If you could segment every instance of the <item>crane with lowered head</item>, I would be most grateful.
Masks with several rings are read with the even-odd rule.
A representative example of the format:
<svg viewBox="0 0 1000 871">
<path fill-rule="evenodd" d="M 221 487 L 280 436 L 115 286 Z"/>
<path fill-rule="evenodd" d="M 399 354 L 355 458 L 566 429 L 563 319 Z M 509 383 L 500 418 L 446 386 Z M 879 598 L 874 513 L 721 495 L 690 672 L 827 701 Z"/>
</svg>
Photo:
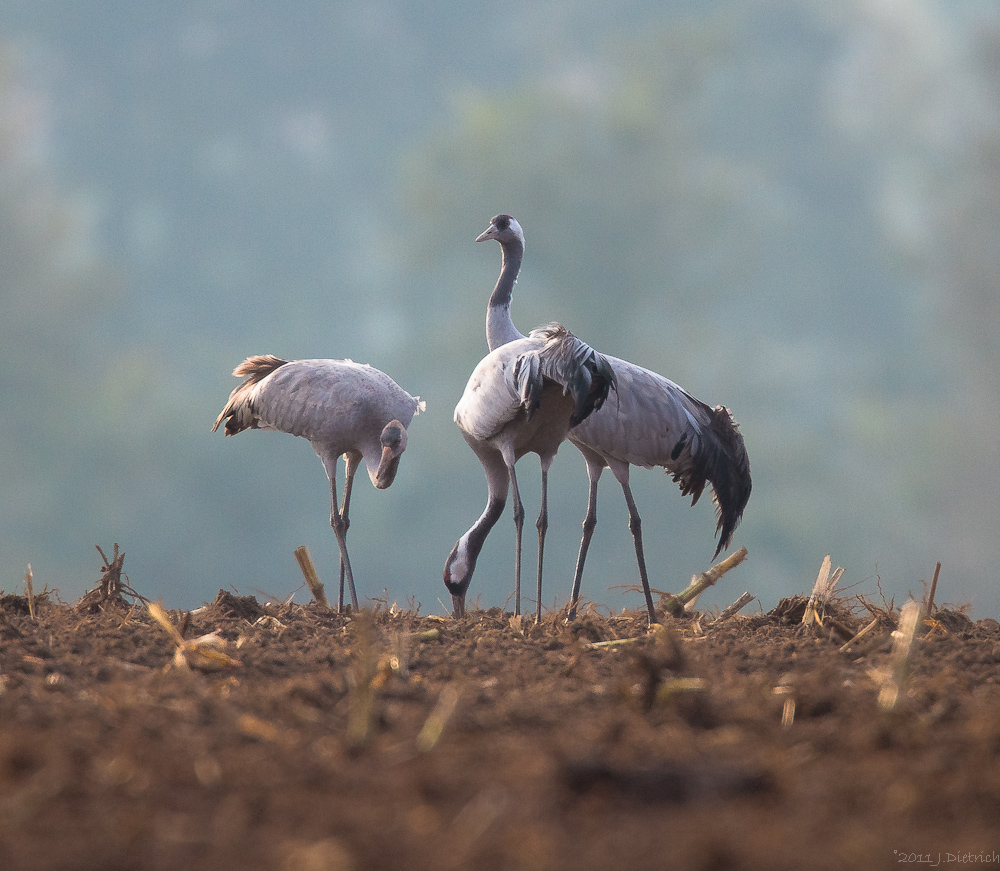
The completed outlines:
<svg viewBox="0 0 1000 871">
<path fill-rule="evenodd" d="M 607 361 L 558 323 L 552 323 L 489 353 L 475 368 L 455 411 L 454 420 L 483 466 L 488 486 L 487 506 L 480 518 L 456 543 L 446 561 L 443 574 L 446 587 L 452 595 L 455 617 L 464 616 L 466 594 L 481 550 L 487 536 L 503 512 L 509 487 L 512 491 L 515 528 L 515 615 L 520 615 L 521 544 L 524 514 L 515 472 L 515 463 L 528 452 L 538 453 L 541 465 L 541 507 L 537 523 L 538 537 L 536 620 L 541 619 L 543 553 L 548 520 L 547 503 L 547 478 L 550 465 L 569 430 L 603 404 L 614 384 L 614 375 Z"/>
<path fill-rule="evenodd" d="M 226 437 L 249 429 L 276 430 L 308 439 L 320 458 L 329 480 L 331 492 L 331 523 L 340 551 L 340 582 L 338 608 L 343 610 L 345 574 L 354 610 L 359 608 L 346 540 L 349 523 L 349 505 L 355 473 L 363 459 L 373 486 L 384 490 L 393 483 L 408 439 L 407 429 L 416 413 L 425 409 L 425 402 L 403 390 L 394 380 L 378 369 L 349 360 L 307 359 L 290 362 L 272 355 L 250 356 L 234 369 L 233 376 L 247 379 L 231 392 L 229 400 L 211 428 L 214 433 L 224 420 Z M 345 458 L 345 488 L 341 508 L 337 504 L 336 469 L 340 456 Z"/>
<path fill-rule="evenodd" d="M 744 440 L 729 410 L 724 406 L 708 406 L 662 375 L 627 361 L 605 354 L 616 380 L 616 401 L 607 403 L 572 428 L 567 437 L 584 455 L 589 479 L 588 507 L 576 565 L 568 613 L 570 620 L 575 616 L 586 557 L 597 521 L 597 486 L 603 470 L 609 467 L 623 489 L 649 621 L 656 620 L 642 543 L 641 520 L 629 483 L 630 466 L 661 467 L 679 484 L 682 495 L 692 495 L 692 505 L 698 501 L 707 482 L 712 487 L 717 514 L 718 544 L 713 559 L 729 545 L 750 496 L 752 483 Z M 496 215 L 476 241 L 495 239 L 502 248 L 502 269 L 488 305 L 486 337 L 491 351 L 522 338 L 509 313 L 513 291 L 524 253 L 524 233 L 518 222 L 511 215 Z"/>
</svg>

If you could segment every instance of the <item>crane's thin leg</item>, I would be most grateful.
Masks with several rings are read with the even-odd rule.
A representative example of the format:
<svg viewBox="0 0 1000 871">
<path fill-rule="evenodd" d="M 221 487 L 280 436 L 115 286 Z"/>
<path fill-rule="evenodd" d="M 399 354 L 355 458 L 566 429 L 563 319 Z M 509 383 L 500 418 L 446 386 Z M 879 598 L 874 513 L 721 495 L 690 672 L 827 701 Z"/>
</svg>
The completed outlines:
<svg viewBox="0 0 1000 871">
<path fill-rule="evenodd" d="M 520 589 L 521 563 L 522 535 L 524 516 L 524 508 L 519 494 L 513 461 L 507 465 L 512 487 L 513 503 L 513 514 L 515 526 L 515 616 L 519 616 L 521 612 L 520 607 L 521 598 Z"/>
<path fill-rule="evenodd" d="M 629 528 L 633 536 L 639 570 L 645 598 L 650 625 L 656 622 L 656 617 L 649 584 L 642 543 L 641 528 L 641 521 L 628 481 L 622 481 L 622 487 L 629 513 Z"/>
<path fill-rule="evenodd" d="M 352 600 L 352 606 L 356 612 L 359 608 L 355 586 L 346 545 L 346 523 L 339 510 L 337 505 L 336 484 L 335 477 L 331 475 L 331 524 L 339 546 L 341 555 L 341 563 L 345 571 Z"/>
<path fill-rule="evenodd" d="M 540 623 L 542 602 L 542 580 L 544 545 L 544 541 L 548 525 L 547 510 L 547 467 L 543 464 L 541 472 L 541 504 L 539 516 L 536 525 L 538 533 L 537 589 L 536 612 L 536 624 Z"/>
<path fill-rule="evenodd" d="M 590 476 L 589 496 L 587 513 L 583 525 L 583 535 L 580 546 L 574 577 L 569 610 L 567 616 L 569 620 L 575 620 L 579 598 L 585 561 L 592 537 L 597 524 L 597 493 L 600 469 L 597 476 Z"/>
<path fill-rule="evenodd" d="M 346 468 L 345 475 L 346 479 L 343 499 L 339 514 L 343 523 L 345 546 L 347 533 L 350 525 L 349 516 L 349 508 L 353 482 L 360 460 L 347 453 L 345 459 Z M 342 556 L 340 561 L 339 578 L 338 612 L 343 613 L 345 585 L 345 564 Z"/>
</svg>

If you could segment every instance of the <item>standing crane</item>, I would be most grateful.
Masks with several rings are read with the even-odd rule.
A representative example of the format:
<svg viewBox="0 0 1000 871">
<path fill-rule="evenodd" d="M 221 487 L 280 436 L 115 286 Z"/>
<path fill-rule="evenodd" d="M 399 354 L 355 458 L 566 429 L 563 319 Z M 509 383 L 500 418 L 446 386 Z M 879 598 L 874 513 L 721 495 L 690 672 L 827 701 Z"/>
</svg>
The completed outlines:
<svg viewBox="0 0 1000 871">
<path fill-rule="evenodd" d="M 643 549 L 640 517 L 628 482 L 631 464 L 646 468 L 663 467 L 695 505 L 708 482 L 712 487 L 717 514 L 718 545 L 713 560 L 729 545 L 752 491 L 749 461 L 739 428 L 726 406 L 709 407 L 663 376 L 628 361 L 605 355 L 615 374 L 617 401 L 606 405 L 576 425 L 567 436 L 585 457 L 589 481 L 588 507 L 575 571 L 568 616 L 575 617 L 586 556 L 597 521 L 597 486 L 604 468 L 609 467 L 623 489 L 650 623 L 656 620 Z M 524 252 L 524 232 L 516 220 L 509 215 L 497 215 L 476 241 L 496 239 L 502 248 L 502 267 L 487 312 L 487 340 L 492 351 L 521 337 L 510 316 L 511 297 Z"/>
<path fill-rule="evenodd" d="M 453 600 L 455 618 L 465 615 L 465 597 L 485 538 L 503 513 L 509 486 L 512 490 L 515 531 L 515 615 L 520 615 L 521 544 L 524 513 L 515 473 L 515 464 L 526 452 L 538 453 L 541 465 L 541 507 L 537 523 L 538 537 L 536 620 L 541 619 L 543 552 L 547 524 L 547 476 L 550 465 L 569 430 L 602 405 L 614 383 L 614 375 L 606 359 L 559 324 L 552 323 L 491 352 L 476 367 L 455 410 L 454 420 L 484 468 L 488 490 L 487 507 L 479 519 L 457 542 L 446 560 L 443 577 Z"/>
<path fill-rule="evenodd" d="M 354 476 L 363 458 L 372 484 L 381 491 L 391 486 L 407 443 L 407 429 L 414 415 L 425 408 L 425 403 L 400 388 L 387 374 L 375 368 L 349 360 L 311 359 L 290 362 L 271 355 L 248 356 L 232 373 L 246 380 L 231 392 L 229 400 L 211 428 L 214 433 L 225 419 L 225 436 L 231 436 L 248 429 L 277 430 L 308 439 L 321 460 L 331 486 L 331 524 L 339 546 L 341 560 L 338 608 L 343 611 L 345 574 L 354 610 L 359 606 L 346 541 L 349 524 L 348 512 Z M 339 457 L 344 456 L 346 465 L 344 497 L 340 509 L 337 504 L 336 470 Z"/>
</svg>

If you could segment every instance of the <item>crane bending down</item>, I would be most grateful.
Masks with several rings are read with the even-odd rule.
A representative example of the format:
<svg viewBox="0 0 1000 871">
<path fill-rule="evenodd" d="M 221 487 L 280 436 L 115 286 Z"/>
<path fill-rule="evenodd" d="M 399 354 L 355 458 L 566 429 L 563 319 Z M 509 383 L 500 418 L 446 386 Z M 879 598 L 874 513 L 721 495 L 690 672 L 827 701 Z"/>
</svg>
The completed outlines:
<svg viewBox="0 0 1000 871">
<path fill-rule="evenodd" d="M 479 519 L 458 541 L 447 558 L 444 570 L 444 583 L 453 597 L 454 617 L 464 616 L 466 595 L 484 540 L 503 512 L 509 488 L 512 492 L 515 529 L 515 615 L 520 615 L 520 578 L 522 533 L 524 514 L 515 473 L 515 464 L 526 452 L 538 453 L 541 465 L 541 508 L 537 523 L 538 537 L 536 619 L 540 620 L 544 540 L 547 527 L 547 473 L 559 447 L 572 426 L 576 425 L 604 403 L 614 383 L 614 375 L 605 358 L 555 322 L 492 352 L 477 365 L 455 410 L 454 420 L 484 467 L 488 489 L 487 507 Z"/>
<path fill-rule="evenodd" d="M 233 435 L 248 429 L 277 430 L 308 439 L 322 462 L 331 487 L 331 523 L 341 554 L 338 609 L 343 610 L 345 574 L 349 585 L 353 609 L 358 610 L 357 595 L 346 544 L 349 505 L 354 476 L 363 458 L 371 481 L 378 490 L 391 486 L 407 443 L 407 429 L 414 415 L 425 408 L 425 403 L 402 389 L 385 372 L 350 360 L 312 359 L 289 362 L 271 355 L 250 356 L 234 369 L 233 376 L 247 379 L 232 391 L 229 400 L 211 428 L 214 433 L 225 419 L 225 436 Z M 343 504 L 337 509 L 336 463 L 343 454 L 346 465 Z"/>
<path fill-rule="evenodd" d="M 729 545 L 751 494 L 751 477 L 744 439 L 726 406 L 708 406 L 665 377 L 630 362 L 606 355 L 616 376 L 617 400 L 594 412 L 570 431 L 567 437 L 585 456 L 589 481 L 588 508 L 574 576 L 568 617 L 575 617 L 586 556 L 597 521 L 597 486 L 604 468 L 610 468 L 622 488 L 629 513 L 629 527 L 633 537 L 638 566 L 650 622 L 656 619 L 643 551 L 641 521 L 629 484 L 630 466 L 663 467 L 679 485 L 683 496 L 691 495 L 695 505 L 708 482 L 712 487 L 717 512 L 719 540 L 713 560 Z M 501 273 L 489 302 L 487 317 L 487 338 L 491 351 L 523 337 L 513 323 L 510 313 L 511 295 L 524 254 L 524 235 L 519 223 L 510 215 L 497 215 L 476 241 L 496 239 L 503 249 Z"/>
</svg>

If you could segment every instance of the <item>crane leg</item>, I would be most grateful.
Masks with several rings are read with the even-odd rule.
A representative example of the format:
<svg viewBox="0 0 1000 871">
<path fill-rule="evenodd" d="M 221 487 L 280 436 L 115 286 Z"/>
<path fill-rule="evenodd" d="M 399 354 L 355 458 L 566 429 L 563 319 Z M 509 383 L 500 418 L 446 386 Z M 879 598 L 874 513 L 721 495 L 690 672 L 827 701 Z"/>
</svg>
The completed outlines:
<svg viewBox="0 0 1000 871">
<path fill-rule="evenodd" d="M 522 535 L 524 516 L 524 509 L 519 493 L 513 463 L 510 463 L 508 467 L 512 487 L 513 503 L 513 515 L 515 526 L 515 603 L 514 610 L 515 616 L 519 616 L 521 612 L 520 607 L 521 598 L 520 591 L 521 563 Z"/>
<path fill-rule="evenodd" d="M 541 617 L 542 593 L 542 580 L 544 545 L 544 541 L 548 525 L 547 508 L 547 469 L 543 467 L 541 473 L 541 504 L 540 511 L 536 525 L 538 532 L 537 584 L 536 615 L 536 624 L 540 623 Z"/>
<path fill-rule="evenodd" d="M 642 543 L 641 526 L 641 520 L 628 482 L 621 482 L 629 513 L 629 528 L 633 536 L 639 570 L 645 598 L 650 626 L 657 622 L 648 579 Z"/>
<path fill-rule="evenodd" d="M 343 532 L 346 550 L 346 536 L 350 525 L 349 516 L 349 507 L 354 477 L 360 461 L 349 455 L 345 455 L 346 470 L 345 475 L 346 479 L 343 499 L 339 513 L 343 524 Z M 340 562 L 339 575 L 338 613 L 342 613 L 344 606 L 345 578 L 345 562 L 342 554 Z M 356 595 L 354 601 L 354 606 L 357 610 Z M 336 511 L 336 505 L 332 509 Z"/>
<path fill-rule="evenodd" d="M 589 491 L 588 509 L 583 525 L 583 534 L 578 555 L 570 601 L 570 606 L 567 616 L 568 620 L 575 620 L 579 598 L 585 561 L 592 537 L 597 524 L 597 496 L 598 478 L 591 477 Z"/>
<path fill-rule="evenodd" d="M 356 612 L 359 608 L 354 581 L 347 550 L 346 540 L 347 522 L 338 509 L 335 478 L 331 476 L 331 525 L 339 546 L 341 557 L 341 565 L 345 573 L 351 595 L 352 605 Z M 342 594 L 340 604 L 342 609 Z"/>
</svg>

